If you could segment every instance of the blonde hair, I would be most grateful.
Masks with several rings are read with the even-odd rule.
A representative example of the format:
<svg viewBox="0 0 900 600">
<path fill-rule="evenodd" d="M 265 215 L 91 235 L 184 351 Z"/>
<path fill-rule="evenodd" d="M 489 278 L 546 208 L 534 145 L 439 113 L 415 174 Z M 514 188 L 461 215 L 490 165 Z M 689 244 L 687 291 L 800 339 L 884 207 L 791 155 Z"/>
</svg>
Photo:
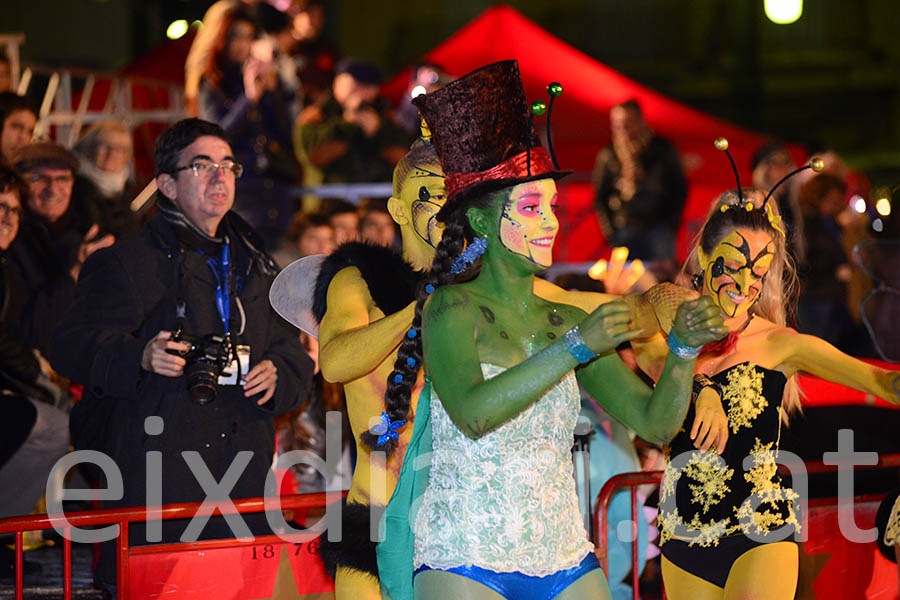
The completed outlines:
<svg viewBox="0 0 900 600">
<path fill-rule="evenodd" d="M 743 188 L 739 197 L 738 190 L 728 190 L 716 198 L 712 205 L 701 230 L 695 238 L 682 272 L 691 281 L 702 272 L 699 265 L 698 248 L 702 248 L 705 254 L 711 254 L 714 248 L 733 231 L 741 227 L 759 231 L 764 231 L 770 234 L 776 247 L 775 257 L 766 276 L 759 299 L 750 309 L 750 313 L 766 319 L 780 326 L 787 326 L 788 320 L 793 320 L 798 284 L 795 265 L 788 251 L 785 237 L 771 222 L 764 206 L 765 192 L 756 188 Z M 799 390 L 795 376 L 791 376 L 786 385 L 783 398 L 784 416 L 801 408 Z M 770 202 L 771 212 L 776 220 L 781 219 L 776 202 Z M 752 202 L 755 208 L 746 211 L 747 202 Z M 723 207 L 730 207 L 723 211 Z"/>
</svg>

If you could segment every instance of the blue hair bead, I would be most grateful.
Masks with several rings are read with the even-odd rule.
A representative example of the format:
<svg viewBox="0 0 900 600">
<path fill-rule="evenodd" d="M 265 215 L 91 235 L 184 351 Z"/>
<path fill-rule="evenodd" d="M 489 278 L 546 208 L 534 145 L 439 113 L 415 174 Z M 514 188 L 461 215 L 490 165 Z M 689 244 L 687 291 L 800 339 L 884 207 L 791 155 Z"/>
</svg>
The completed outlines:
<svg viewBox="0 0 900 600">
<path fill-rule="evenodd" d="M 426 294 L 430 294 L 434 292 L 435 288 L 433 284 L 432 286 L 430 283 L 425 286 L 425 290 Z"/>
<path fill-rule="evenodd" d="M 415 367 L 416 365 L 416 360 L 413 358 L 412 357 L 408 357 L 406 361 L 407 365 L 410 367 Z"/>
<path fill-rule="evenodd" d="M 417 336 L 417 330 L 413 328 L 414 329 L 410 329 L 407 333 L 407 338 L 411 339 L 415 339 Z"/>
<path fill-rule="evenodd" d="M 398 373 L 393 377 L 393 381 L 396 385 L 397 384 L 401 383 L 403 380 L 403 375 L 399 373 Z"/>
</svg>

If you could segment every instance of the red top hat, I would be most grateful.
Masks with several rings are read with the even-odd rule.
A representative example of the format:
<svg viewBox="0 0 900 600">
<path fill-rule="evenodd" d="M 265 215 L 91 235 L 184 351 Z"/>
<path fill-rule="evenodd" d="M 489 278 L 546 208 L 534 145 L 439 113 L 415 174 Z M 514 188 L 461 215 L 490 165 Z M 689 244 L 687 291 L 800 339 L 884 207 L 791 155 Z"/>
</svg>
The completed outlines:
<svg viewBox="0 0 900 600">
<path fill-rule="evenodd" d="M 485 193 L 529 181 L 548 178 L 558 179 L 570 173 L 556 169 L 547 151 L 543 148 L 535 130 L 521 80 L 517 61 L 509 60 L 491 64 L 474 71 L 434 92 L 413 99 L 429 128 L 444 170 L 449 201 L 476 193 Z"/>
</svg>

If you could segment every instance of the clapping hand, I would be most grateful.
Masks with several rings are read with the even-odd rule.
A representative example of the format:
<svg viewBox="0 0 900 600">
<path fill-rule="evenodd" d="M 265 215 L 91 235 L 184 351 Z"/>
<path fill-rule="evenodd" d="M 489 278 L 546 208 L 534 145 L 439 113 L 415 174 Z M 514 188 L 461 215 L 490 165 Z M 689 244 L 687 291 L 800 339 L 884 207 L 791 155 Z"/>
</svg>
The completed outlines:
<svg viewBox="0 0 900 600">
<path fill-rule="evenodd" d="M 602 305 L 593 311 L 579 326 L 580 333 L 585 343 L 591 351 L 597 354 L 603 354 L 613 350 L 622 343 L 642 335 L 642 329 L 635 328 L 628 305 L 619 299 Z"/>
<path fill-rule="evenodd" d="M 729 333 L 719 309 L 708 296 L 702 296 L 697 299 L 683 302 L 678 308 L 670 334 L 674 334 L 675 338 L 682 344 L 693 347 L 701 347 L 709 343 L 720 339 Z"/>
</svg>

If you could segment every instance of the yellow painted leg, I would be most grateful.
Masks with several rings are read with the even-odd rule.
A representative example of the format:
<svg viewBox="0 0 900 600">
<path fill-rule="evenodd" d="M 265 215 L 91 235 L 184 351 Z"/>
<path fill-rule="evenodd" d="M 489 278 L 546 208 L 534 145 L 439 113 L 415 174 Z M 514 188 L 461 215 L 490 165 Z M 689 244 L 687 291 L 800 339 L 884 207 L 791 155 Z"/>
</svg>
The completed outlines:
<svg viewBox="0 0 900 600">
<path fill-rule="evenodd" d="M 799 561 L 797 544 L 790 542 L 779 542 L 756 547 L 740 556 L 731 568 L 725 588 L 725 600 L 793 600 L 797 585 Z"/>
<path fill-rule="evenodd" d="M 335 576 L 335 600 L 381 600 L 382 598 L 378 581 L 375 577 L 358 571 L 344 568 L 339 566 Z"/>
<path fill-rule="evenodd" d="M 667 597 L 672 600 L 724 600 L 724 589 L 717 586 L 678 567 L 663 556 L 661 560 L 662 577 Z"/>
</svg>

